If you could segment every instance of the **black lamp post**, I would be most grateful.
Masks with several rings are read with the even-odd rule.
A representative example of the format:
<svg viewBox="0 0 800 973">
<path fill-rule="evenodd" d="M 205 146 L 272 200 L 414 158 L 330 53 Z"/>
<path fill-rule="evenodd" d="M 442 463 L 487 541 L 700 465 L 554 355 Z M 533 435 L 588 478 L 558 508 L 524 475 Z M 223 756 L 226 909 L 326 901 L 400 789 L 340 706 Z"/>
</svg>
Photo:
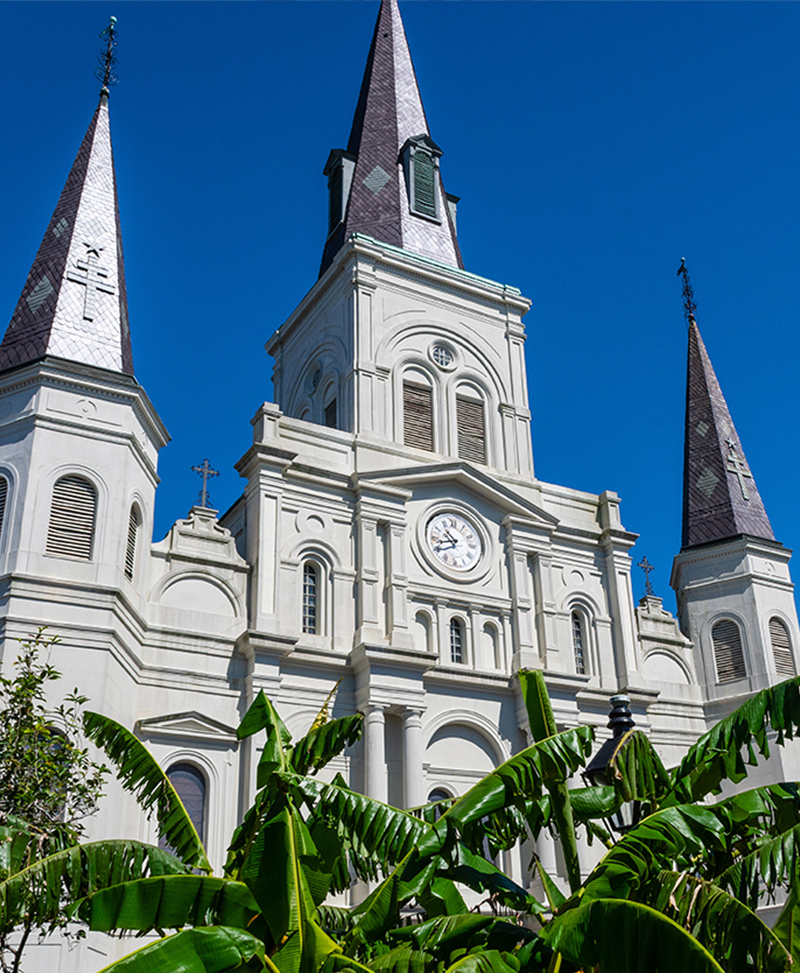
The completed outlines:
<svg viewBox="0 0 800 973">
<path fill-rule="evenodd" d="M 626 695 L 620 694 L 611 697 L 610 702 L 612 706 L 608 726 L 612 731 L 612 736 L 604 742 L 581 776 L 589 786 L 613 785 L 613 779 L 608 766 L 618 747 L 620 739 L 635 726 L 629 706 L 630 698 Z M 631 801 L 625 803 L 609 817 L 608 822 L 612 830 L 621 834 L 626 832 L 639 823 L 641 816 L 641 801 Z"/>
</svg>

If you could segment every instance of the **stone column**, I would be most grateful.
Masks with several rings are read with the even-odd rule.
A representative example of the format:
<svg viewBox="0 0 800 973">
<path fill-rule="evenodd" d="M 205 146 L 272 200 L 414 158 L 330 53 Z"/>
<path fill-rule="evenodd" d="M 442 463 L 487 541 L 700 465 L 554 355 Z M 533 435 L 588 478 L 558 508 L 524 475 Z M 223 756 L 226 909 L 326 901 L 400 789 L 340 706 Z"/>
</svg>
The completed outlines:
<svg viewBox="0 0 800 973">
<path fill-rule="evenodd" d="M 403 758 L 404 790 L 404 799 L 406 808 L 415 807 L 425 803 L 426 797 L 423 775 L 423 768 L 422 711 L 410 709 L 402 713 L 404 749 Z"/>
<path fill-rule="evenodd" d="M 365 733 L 366 763 L 365 786 L 367 796 L 383 802 L 388 802 L 388 779 L 385 752 L 385 716 L 383 706 L 370 704 L 365 709 Z"/>
</svg>

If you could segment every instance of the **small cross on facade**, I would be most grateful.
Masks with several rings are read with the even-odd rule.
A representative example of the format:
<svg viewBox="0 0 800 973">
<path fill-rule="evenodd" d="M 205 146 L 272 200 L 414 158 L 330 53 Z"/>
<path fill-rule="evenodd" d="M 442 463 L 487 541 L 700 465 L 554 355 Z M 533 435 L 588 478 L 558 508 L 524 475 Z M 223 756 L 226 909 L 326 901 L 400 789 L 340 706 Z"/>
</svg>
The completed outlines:
<svg viewBox="0 0 800 973">
<path fill-rule="evenodd" d="M 86 259 L 76 261 L 77 271 L 69 271 L 66 278 L 73 282 L 81 284 L 86 287 L 83 316 L 84 320 L 93 321 L 96 313 L 96 296 L 98 291 L 108 294 L 115 294 L 115 287 L 104 279 L 109 277 L 109 268 L 99 266 L 99 255 L 103 247 L 97 245 L 96 241 L 85 241 L 84 245 L 87 249 Z"/>
<path fill-rule="evenodd" d="M 207 487 L 208 479 L 219 475 L 219 472 L 212 469 L 207 458 L 204 458 L 202 466 L 194 466 L 190 469 L 203 477 L 202 487 L 198 495 L 199 506 L 206 508 L 211 508 L 209 493 Z"/>
<path fill-rule="evenodd" d="M 650 573 L 654 570 L 654 566 L 648 562 L 645 555 L 638 564 L 645 574 L 646 579 L 645 594 L 647 596 L 654 596 L 654 590 L 650 578 Z"/>
</svg>

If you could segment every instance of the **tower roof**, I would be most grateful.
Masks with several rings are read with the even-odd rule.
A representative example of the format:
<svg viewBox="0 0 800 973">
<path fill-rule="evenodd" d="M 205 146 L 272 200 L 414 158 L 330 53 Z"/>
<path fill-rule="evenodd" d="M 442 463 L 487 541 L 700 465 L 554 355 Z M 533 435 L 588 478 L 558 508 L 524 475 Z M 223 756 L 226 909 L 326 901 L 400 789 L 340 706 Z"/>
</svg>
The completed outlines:
<svg viewBox="0 0 800 973">
<path fill-rule="evenodd" d="M 742 446 L 694 317 L 689 314 L 689 329 L 684 469 L 683 548 L 724 540 L 743 534 L 771 540 L 775 539 L 765 508 L 746 460 Z"/>
<path fill-rule="evenodd" d="M 325 271 L 347 238 L 357 232 L 457 267 L 463 267 L 454 227 L 437 164 L 435 171 L 436 188 L 439 198 L 437 220 L 416 215 L 411 210 L 401 154 L 409 140 L 426 140 L 437 160 L 441 152 L 432 142 L 398 6 L 397 0 L 382 0 L 346 152 L 337 149 L 330 158 L 344 154 L 354 163 L 351 186 L 342 219 L 326 241 L 320 273 Z"/>
<path fill-rule="evenodd" d="M 31 362 L 48 355 L 131 375 L 133 371 L 117 194 L 109 124 L 108 99 L 104 90 L 65 184 L 0 347 L 0 371 Z"/>
</svg>

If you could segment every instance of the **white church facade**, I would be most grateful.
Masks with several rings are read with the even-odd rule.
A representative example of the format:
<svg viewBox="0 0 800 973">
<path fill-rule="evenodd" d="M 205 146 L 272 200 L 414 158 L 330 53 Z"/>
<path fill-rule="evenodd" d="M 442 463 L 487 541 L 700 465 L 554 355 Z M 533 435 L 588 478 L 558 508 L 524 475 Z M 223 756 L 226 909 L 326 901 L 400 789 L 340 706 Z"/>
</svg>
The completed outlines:
<svg viewBox="0 0 800 973">
<path fill-rule="evenodd" d="M 294 732 L 304 732 L 337 681 L 335 714 L 365 713 L 364 739 L 333 763 L 357 789 L 400 806 L 415 807 L 434 793 L 456 796 L 527 743 L 527 723 L 515 673 L 523 667 L 544 669 L 559 725 L 595 724 L 603 740 L 611 695 L 626 692 L 635 718 L 671 765 L 700 732 L 748 695 L 797 671 L 798 626 L 787 550 L 776 540 L 690 308 L 683 545 L 672 571 L 680 618 L 670 615 L 654 595 L 634 603 L 629 552 L 637 536 L 624 528 L 616 493 L 595 495 L 540 481 L 535 475 L 524 354 L 526 297 L 463 268 L 456 232 L 456 199 L 444 192 L 440 150 L 429 132 L 396 0 L 382 0 L 349 142 L 328 157 L 329 229 L 319 278 L 266 346 L 275 361 L 273 397 L 252 418 L 253 444 L 236 466 L 247 485 L 225 514 L 198 505 L 159 542 L 151 543 L 159 453 L 169 435 L 133 371 L 107 95 L 101 97 L 0 348 L 0 620 L 3 670 L 9 671 L 19 640 L 42 626 L 61 638 L 54 663 L 97 709 L 135 730 L 177 780 L 200 795 L 208 854 L 219 869 L 228 839 L 254 792 L 255 763 L 249 741 L 237 744 L 234 727 L 262 688 Z M 130 798 L 113 790 L 112 803 L 92 824 L 97 836 L 154 837 Z M 523 882 L 524 859 L 508 855 L 509 874 Z M 546 838 L 539 851 L 549 864 L 556 858 Z"/>
</svg>

